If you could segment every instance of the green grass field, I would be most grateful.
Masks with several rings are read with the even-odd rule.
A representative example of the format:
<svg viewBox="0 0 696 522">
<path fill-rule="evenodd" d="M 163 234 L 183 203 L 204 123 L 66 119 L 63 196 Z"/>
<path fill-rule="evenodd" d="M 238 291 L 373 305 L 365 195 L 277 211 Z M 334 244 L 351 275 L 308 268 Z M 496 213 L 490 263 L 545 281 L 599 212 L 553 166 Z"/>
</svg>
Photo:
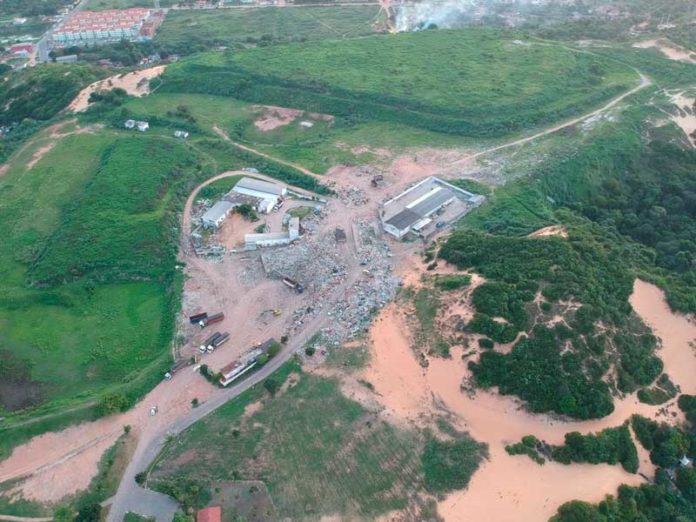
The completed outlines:
<svg viewBox="0 0 696 522">
<path fill-rule="evenodd" d="M 155 40 L 156 44 L 187 54 L 193 49 L 198 50 L 208 49 L 214 46 L 225 46 L 234 47 L 258 44 L 263 45 L 293 41 L 315 40 L 329 38 L 348 38 L 372 34 L 385 24 L 377 6 L 309 7 L 248 9 L 229 9 L 209 11 L 170 11 Z M 100 3 L 114 0 L 92 0 Z"/>
<path fill-rule="evenodd" d="M 638 83 L 634 70 L 608 59 L 547 42 L 514 40 L 514 34 L 479 29 L 460 31 L 428 31 L 355 39 L 345 42 L 325 41 L 250 49 L 234 53 L 210 53 L 179 62 L 167 71 L 161 91 L 218 94 L 254 102 L 293 107 L 345 117 L 350 121 L 390 121 L 447 133 L 479 137 L 502 136 L 563 118 L 593 107 Z"/>
<path fill-rule="evenodd" d="M 297 366 L 287 365 L 272 379 L 285 380 L 285 388 L 272 397 L 261 387 L 251 390 L 238 399 L 227 404 L 189 429 L 166 448 L 151 473 L 150 484 L 163 491 L 180 489 L 182 480 L 209 487 L 226 480 L 263 480 L 268 487 L 278 513 L 296 520 L 317 519 L 324 515 L 337 515 L 352 519 L 372 519 L 391 510 L 409 508 L 415 514 L 427 502 L 426 488 L 434 492 L 443 492 L 452 487 L 452 483 L 443 489 L 437 478 L 447 481 L 459 472 L 450 466 L 457 450 L 451 451 L 455 444 L 470 445 L 461 449 L 473 463 L 473 469 L 465 466 L 464 487 L 486 450 L 463 434 L 455 434 L 458 442 L 437 442 L 429 432 L 405 431 L 391 426 L 341 394 L 337 381 L 318 377 L 302 372 Z M 249 416 L 244 415 L 245 406 L 262 399 L 262 408 Z"/>
<path fill-rule="evenodd" d="M 174 262 L 177 245 L 175 212 L 193 177 L 192 163 L 196 160 L 183 143 L 159 137 L 123 137 L 109 130 L 93 134 L 72 135 L 61 140 L 29 170 L 26 163 L 47 140 L 39 139 L 19 155 L 0 182 L 0 231 L 6 248 L 0 249 L 0 350 L 3 354 L 1 400 L 5 410 L 20 410 L 41 405 L 40 411 L 77 404 L 119 386 L 133 399 L 153 384 L 147 375 L 159 380 L 159 372 L 169 359 L 168 347 L 173 331 L 173 308 L 178 299 Z M 5 421 L 3 442 L 17 442 L 46 426 L 41 423 L 11 432 L 12 422 Z M 53 419 L 47 426 L 61 426 L 61 420 Z M 76 418 L 95 414 L 88 408 Z"/>
</svg>

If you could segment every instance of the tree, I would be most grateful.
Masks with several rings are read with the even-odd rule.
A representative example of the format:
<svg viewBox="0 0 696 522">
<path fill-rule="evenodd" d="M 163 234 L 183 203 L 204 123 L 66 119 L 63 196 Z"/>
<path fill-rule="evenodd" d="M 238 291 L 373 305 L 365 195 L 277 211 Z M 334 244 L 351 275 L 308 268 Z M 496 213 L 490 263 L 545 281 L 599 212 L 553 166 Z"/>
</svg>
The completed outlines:
<svg viewBox="0 0 696 522">
<path fill-rule="evenodd" d="M 313 346 L 307 346 L 304 351 L 305 351 L 305 354 L 310 357 L 314 355 L 316 351 L 315 347 Z"/>
<path fill-rule="evenodd" d="M 692 467 L 680 468 L 677 473 L 676 485 L 684 496 L 684 497 L 693 502 L 696 502 L 696 468 Z"/>
<path fill-rule="evenodd" d="M 146 481 L 147 479 L 147 473 L 145 472 L 140 472 L 135 475 L 134 479 L 137 484 L 142 486 Z"/>
<path fill-rule="evenodd" d="M 585 502 L 577 501 L 571 501 L 561 506 L 558 511 L 558 514 L 551 519 L 550 522 L 605 522 L 606 518 L 593 506 Z"/>
<path fill-rule="evenodd" d="M 276 380 L 272 378 L 269 378 L 264 381 L 263 385 L 266 390 L 273 396 L 274 396 L 280 387 L 280 383 Z"/>
</svg>

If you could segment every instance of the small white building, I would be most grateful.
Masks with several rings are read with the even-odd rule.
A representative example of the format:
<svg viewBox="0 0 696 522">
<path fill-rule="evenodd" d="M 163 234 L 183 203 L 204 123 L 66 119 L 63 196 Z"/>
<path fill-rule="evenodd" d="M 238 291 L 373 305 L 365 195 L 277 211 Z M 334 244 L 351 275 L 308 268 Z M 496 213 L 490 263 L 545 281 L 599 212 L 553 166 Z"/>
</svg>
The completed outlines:
<svg viewBox="0 0 696 522">
<path fill-rule="evenodd" d="M 143 132 L 147 131 L 149 128 L 149 122 L 139 121 L 136 123 L 138 131 Z"/>
<path fill-rule="evenodd" d="M 235 206 L 234 204 L 228 201 L 223 200 L 216 203 L 202 215 L 202 223 L 205 228 L 212 229 L 217 229 L 219 228 Z"/>
<path fill-rule="evenodd" d="M 300 237 L 300 221 L 298 217 L 291 218 L 286 232 L 278 232 L 245 234 L 245 248 L 250 250 L 262 247 L 268 247 L 288 245 Z"/>
<path fill-rule="evenodd" d="M 189 134 L 187 131 L 180 130 L 176 130 L 174 134 L 175 137 L 178 138 L 184 139 L 188 138 Z"/>
<path fill-rule="evenodd" d="M 125 121 L 124 126 L 127 129 L 131 129 L 135 128 L 136 124 L 135 120 L 131 119 Z"/>
</svg>

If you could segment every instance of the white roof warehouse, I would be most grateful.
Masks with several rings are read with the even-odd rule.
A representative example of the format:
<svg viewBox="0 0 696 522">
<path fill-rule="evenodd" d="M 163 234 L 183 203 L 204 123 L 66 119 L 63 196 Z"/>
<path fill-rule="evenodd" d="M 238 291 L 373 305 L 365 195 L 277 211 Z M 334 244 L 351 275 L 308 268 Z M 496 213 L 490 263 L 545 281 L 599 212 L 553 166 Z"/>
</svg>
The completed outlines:
<svg viewBox="0 0 696 522">
<path fill-rule="evenodd" d="M 382 223 L 385 231 L 398 239 L 404 236 L 411 231 L 426 236 L 434 231 L 436 227 L 433 216 L 437 214 L 442 214 L 442 222 L 450 222 L 462 216 L 472 208 L 480 205 L 485 198 L 459 188 L 436 177 L 428 177 L 399 195 L 383 204 L 381 214 Z"/>
</svg>

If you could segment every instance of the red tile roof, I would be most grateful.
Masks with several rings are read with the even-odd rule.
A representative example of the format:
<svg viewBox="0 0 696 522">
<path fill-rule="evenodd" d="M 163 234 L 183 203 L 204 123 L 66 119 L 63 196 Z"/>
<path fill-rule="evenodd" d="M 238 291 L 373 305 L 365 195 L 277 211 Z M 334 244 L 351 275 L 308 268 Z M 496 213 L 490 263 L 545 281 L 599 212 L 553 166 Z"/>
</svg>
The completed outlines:
<svg viewBox="0 0 696 522">
<path fill-rule="evenodd" d="M 214 507 L 209 507 L 198 511 L 196 518 L 196 522 L 221 522 L 221 507 L 216 506 Z"/>
</svg>

